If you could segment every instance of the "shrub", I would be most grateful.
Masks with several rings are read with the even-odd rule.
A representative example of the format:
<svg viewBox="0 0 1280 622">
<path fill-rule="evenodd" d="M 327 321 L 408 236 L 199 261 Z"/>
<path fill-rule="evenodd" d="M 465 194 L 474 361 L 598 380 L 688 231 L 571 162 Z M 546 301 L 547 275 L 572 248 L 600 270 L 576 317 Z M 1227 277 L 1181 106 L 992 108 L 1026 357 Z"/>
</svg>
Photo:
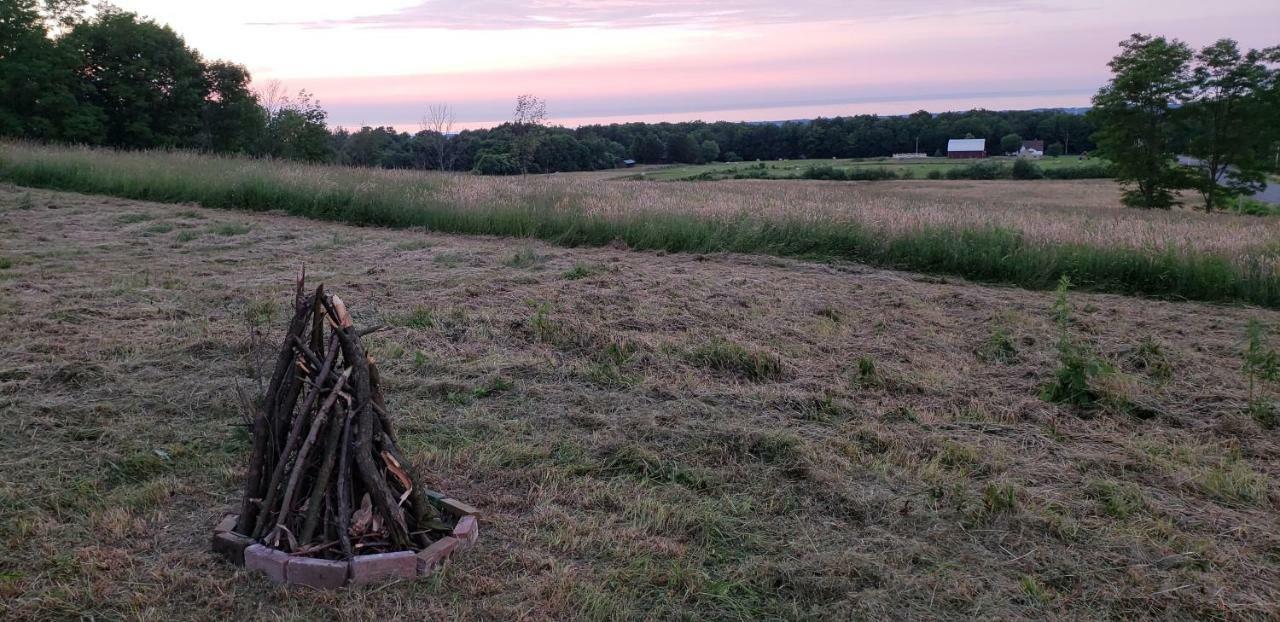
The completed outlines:
<svg viewBox="0 0 1280 622">
<path fill-rule="evenodd" d="M 1044 178 L 1044 174 L 1040 167 L 1026 159 L 1020 158 L 1013 163 L 1011 171 L 1011 175 L 1014 179 L 1023 180 L 1032 180 Z"/>
<path fill-rule="evenodd" d="M 845 172 L 830 165 L 820 165 L 807 168 L 802 175 L 805 179 L 824 180 L 843 181 L 849 179 Z"/>
<path fill-rule="evenodd" d="M 1056 142 L 1049 145 L 1046 149 L 1046 155 L 1053 157 L 1058 157 L 1064 155 L 1064 145 L 1060 142 Z"/>
<path fill-rule="evenodd" d="M 1063 168 L 1048 168 L 1043 171 L 1044 178 L 1061 180 L 1082 179 L 1105 179 L 1114 177 L 1114 170 L 1112 165 L 1104 163 L 1097 163 Z"/>
<path fill-rule="evenodd" d="M 1274 206 L 1258 200 L 1246 197 L 1238 197 L 1236 201 L 1230 204 L 1230 211 L 1240 214 L 1254 216 L 1269 216 L 1280 215 L 1280 206 Z"/>
<path fill-rule="evenodd" d="M 507 154 L 491 153 L 486 153 L 479 156 L 474 165 L 473 172 L 483 175 L 514 175 L 520 173 L 520 168 L 514 158 Z"/>
<path fill-rule="evenodd" d="M 1009 173 L 1008 169 L 996 162 L 979 162 L 968 165 L 954 168 L 947 171 L 946 175 L 948 179 L 994 180 L 1008 177 Z"/>
<path fill-rule="evenodd" d="M 872 181 L 897 179 L 898 175 L 893 170 L 880 167 L 874 168 L 855 168 L 850 170 L 845 173 L 845 178 L 851 181 Z"/>
<path fill-rule="evenodd" d="M 944 175 L 942 171 L 937 169 L 932 169 L 927 172 L 926 177 L 931 180 L 940 180 L 944 178 Z"/>
</svg>

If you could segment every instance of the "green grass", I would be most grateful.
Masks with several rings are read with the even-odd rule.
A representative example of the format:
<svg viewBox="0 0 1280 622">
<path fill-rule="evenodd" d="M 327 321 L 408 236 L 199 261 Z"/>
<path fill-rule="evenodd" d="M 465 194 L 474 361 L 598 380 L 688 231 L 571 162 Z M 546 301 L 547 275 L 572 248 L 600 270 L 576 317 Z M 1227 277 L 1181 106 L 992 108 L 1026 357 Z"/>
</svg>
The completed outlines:
<svg viewBox="0 0 1280 622">
<path fill-rule="evenodd" d="M 601 246 L 620 240 L 632 249 L 677 252 L 736 252 L 858 261 L 868 264 L 1041 289 L 1052 288 L 1064 274 L 1080 289 L 1204 301 L 1237 301 L 1280 309 L 1280 273 L 1271 257 L 1256 255 L 1234 258 L 1174 247 L 1143 249 L 1030 241 L 1018 232 L 998 227 L 949 228 L 924 227 L 904 232 L 888 232 L 851 221 L 836 222 L 807 215 L 775 219 L 748 215 L 718 216 L 640 210 L 616 214 L 588 213 L 571 187 L 540 184 L 469 207 L 455 202 L 440 188 L 444 184 L 488 182 L 406 173 L 201 156 L 187 153 L 127 153 L 0 142 L 0 180 L 20 185 L 167 203 L 198 203 L 206 207 L 257 211 L 280 210 L 297 216 L 356 224 L 402 228 L 417 227 L 439 232 L 536 238 L 567 246 Z M 235 225 L 216 225 L 212 232 L 224 235 L 244 233 Z"/>
<path fill-rule="evenodd" d="M 793 179 L 802 177 L 807 169 L 818 167 L 831 167 L 843 172 L 856 171 L 864 172 L 889 171 L 899 178 L 923 180 L 930 178 L 930 172 L 945 177 L 947 172 L 981 162 L 997 163 L 1003 166 L 1010 166 L 1014 158 L 996 157 L 979 160 L 953 160 L 932 157 L 924 160 L 894 160 L 890 158 L 782 160 L 760 162 L 714 163 L 698 165 L 678 165 L 644 173 L 643 178 L 649 180 L 664 181 L 720 179 L 742 176 L 764 179 Z M 1064 171 L 1094 166 L 1102 162 L 1097 159 L 1083 160 L 1076 156 L 1044 157 L 1033 162 L 1043 170 Z"/>
</svg>

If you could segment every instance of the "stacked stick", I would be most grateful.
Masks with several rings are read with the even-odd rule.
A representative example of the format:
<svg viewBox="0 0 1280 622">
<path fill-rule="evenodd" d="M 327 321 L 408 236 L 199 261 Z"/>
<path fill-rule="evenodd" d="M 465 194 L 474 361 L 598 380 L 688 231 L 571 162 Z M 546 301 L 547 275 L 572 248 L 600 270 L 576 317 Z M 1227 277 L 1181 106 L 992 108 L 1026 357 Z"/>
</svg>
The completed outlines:
<svg viewBox="0 0 1280 622">
<path fill-rule="evenodd" d="M 423 548 L 449 531 L 398 446 L 380 386 L 377 367 L 363 347 L 361 331 L 356 330 L 342 300 L 318 287 L 312 294 L 305 294 L 305 274 L 298 276 L 293 317 L 278 356 L 270 384 L 253 420 L 253 444 L 236 531 L 268 546 L 301 555 L 345 559 L 358 555 Z"/>
</svg>

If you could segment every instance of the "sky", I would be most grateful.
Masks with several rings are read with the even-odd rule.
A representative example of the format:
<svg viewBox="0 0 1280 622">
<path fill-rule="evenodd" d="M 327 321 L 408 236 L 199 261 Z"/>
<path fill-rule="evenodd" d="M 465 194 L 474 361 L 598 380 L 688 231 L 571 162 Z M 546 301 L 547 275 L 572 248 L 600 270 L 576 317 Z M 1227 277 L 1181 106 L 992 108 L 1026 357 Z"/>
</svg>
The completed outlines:
<svg viewBox="0 0 1280 622">
<path fill-rule="evenodd" d="M 1016 109 L 1084 106 L 1109 74 L 1106 65 L 1120 41 L 1135 31 L 1176 37 L 1198 46 L 1229 36 L 1248 48 L 1279 44 L 1280 3 L 1273 0 L 909 0 L 360 0 L 113 0 L 116 5 L 170 25 L 207 58 L 232 60 L 248 66 L 259 88 L 277 80 L 289 93 L 306 88 L 328 109 L 330 124 L 351 128 L 384 125 L 415 131 L 428 104 L 448 103 L 456 113 L 457 129 L 491 126 L 509 118 L 517 95 L 530 92 L 546 100 L 550 122 L 572 127 L 586 123 L 636 121 L 766 121 L 866 113 L 904 114 L 919 110 Z"/>
</svg>

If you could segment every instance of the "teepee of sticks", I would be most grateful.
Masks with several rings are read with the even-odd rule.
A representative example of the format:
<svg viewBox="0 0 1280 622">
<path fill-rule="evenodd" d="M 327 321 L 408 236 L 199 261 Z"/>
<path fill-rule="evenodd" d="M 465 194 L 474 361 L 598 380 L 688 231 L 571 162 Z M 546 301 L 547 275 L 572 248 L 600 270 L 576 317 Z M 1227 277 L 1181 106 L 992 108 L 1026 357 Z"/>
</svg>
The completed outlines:
<svg viewBox="0 0 1280 622">
<path fill-rule="evenodd" d="M 253 444 L 235 531 L 269 547 L 304 556 L 349 560 L 358 555 L 423 549 L 449 533 L 450 528 L 399 449 L 381 389 L 377 367 L 362 345 L 362 332 L 356 329 L 343 301 L 320 286 L 311 294 L 304 293 L 305 271 L 297 280 L 293 317 L 276 361 L 269 386 L 251 425 Z"/>
</svg>

